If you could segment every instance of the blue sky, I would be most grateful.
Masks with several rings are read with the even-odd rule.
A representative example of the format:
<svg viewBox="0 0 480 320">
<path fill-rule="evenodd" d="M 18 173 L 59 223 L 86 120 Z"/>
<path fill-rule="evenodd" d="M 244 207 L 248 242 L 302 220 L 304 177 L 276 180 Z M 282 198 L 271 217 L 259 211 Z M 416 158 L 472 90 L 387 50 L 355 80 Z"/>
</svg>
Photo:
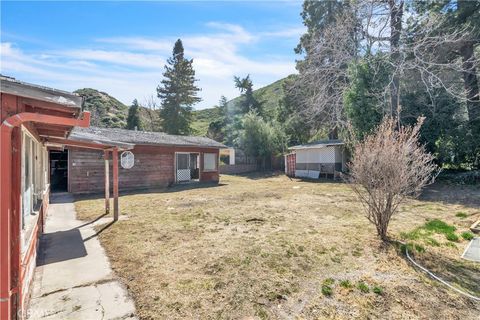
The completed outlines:
<svg viewBox="0 0 480 320">
<path fill-rule="evenodd" d="M 1 73 L 25 81 L 72 91 L 79 88 L 90 87 L 105 91 L 128 105 L 136 97 L 141 103 L 156 93 L 156 88 L 162 77 L 163 67 L 177 37 L 183 41 L 187 57 L 193 58 L 203 101 L 194 107 L 201 109 L 216 104 L 222 94 L 231 99 L 239 94 L 233 86 L 233 76 L 251 75 L 256 89 L 295 72 L 295 56 L 293 50 L 305 29 L 300 19 L 301 1 L 237 2 L 208 2 L 204 1 L 186 2 L 182 1 L 172 2 L 9 2 L 1 1 Z"/>
</svg>

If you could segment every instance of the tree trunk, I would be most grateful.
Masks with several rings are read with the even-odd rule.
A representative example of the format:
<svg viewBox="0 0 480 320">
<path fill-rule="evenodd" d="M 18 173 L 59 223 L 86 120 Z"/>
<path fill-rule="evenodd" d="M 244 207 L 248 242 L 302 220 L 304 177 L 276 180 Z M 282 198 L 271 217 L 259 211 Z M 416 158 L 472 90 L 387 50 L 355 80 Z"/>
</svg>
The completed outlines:
<svg viewBox="0 0 480 320">
<path fill-rule="evenodd" d="M 402 29 L 403 3 L 404 4 L 403 0 L 401 0 L 397 5 L 396 0 L 388 0 L 388 4 L 390 9 L 390 49 L 392 62 L 395 68 L 397 67 L 400 61 L 400 55 L 399 51 L 400 43 L 400 37 Z M 392 116 L 397 116 L 400 111 L 399 98 L 399 93 L 400 77 L 395 69 L 393 75 L 390 85 L 390 99 L 391 109 L 390 111 Z"/>
<path fill-rule="evenodd" d="M 330 140 L 333 140 L 338 139 L 338 129 L 336 125 L 329 133 L 329 135 L 328 135 Z"/>
</svg>

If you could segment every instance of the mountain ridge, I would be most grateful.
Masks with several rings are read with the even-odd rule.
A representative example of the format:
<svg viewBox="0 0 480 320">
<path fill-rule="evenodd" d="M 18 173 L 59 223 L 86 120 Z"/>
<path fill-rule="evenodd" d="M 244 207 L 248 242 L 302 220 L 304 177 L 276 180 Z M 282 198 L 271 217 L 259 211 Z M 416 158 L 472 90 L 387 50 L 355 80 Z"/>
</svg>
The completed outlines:
<svg viewBox="0 0 480 320">
<path fill-rule="evenodd" d="M 91 112 L 91 125 L 94 126 L 108 128 L 126 128 L 129 107 L 114 97 L 105 92 L 91 88 L 84 88 L 73 91 L 84 98 L 84 110 Z M 294 75 L 280 79 L 270 84 L 253 91 L 254 98 L 261 102 L 264 113 L 268 114 L 270 118 L 275 118 L 278 114 L 280 104 L 285 95 L 284 88 L 284 83 Z M 192 131 L 193 135 L 206 136 L 210 122 L 221 119 L 217 105 L 212 107 L 193 111 Z M 155 110 L 141 106 L 139 110 L 143 130 L 148 131 L 154 131 L 159 121 L 158 110 Z M 227 107 L 231 113 L 238 113 L 236 109 L 242 98 L 240 95 L 227 102 Z"/>
</svg>

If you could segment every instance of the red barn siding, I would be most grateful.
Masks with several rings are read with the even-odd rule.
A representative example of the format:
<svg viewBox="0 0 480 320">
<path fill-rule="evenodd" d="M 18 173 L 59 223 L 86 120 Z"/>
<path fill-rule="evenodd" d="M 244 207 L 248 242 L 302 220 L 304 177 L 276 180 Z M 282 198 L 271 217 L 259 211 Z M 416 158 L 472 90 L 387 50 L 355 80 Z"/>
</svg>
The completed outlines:
<svg viewBox="0 0 480 320">
<path fill-rule="evenodd" d="M 173 147 L 138 145 L 132 151 L 135 157 L 135 164 L 133 168 L 129 169 L 123 169 L 120 165 L 119 170 L 119 190 L 129 190 L 164 187 L 169 186 L 175 182 L 175 152 L 218 153 L 218 149 L 191 147 Z M 90 150 L 75 148 L 69 148 L 69 191 L 73 193 L 91 193 L 104 191 L 104 164 L 103 151 Z M 219 178 L 218 170 L 214 172 L 201 172 L 201 181 L 211 181 L 218 182 Z M 112 164 L 110 160 L 110 177 L 112 180 Z"/>
</svg>

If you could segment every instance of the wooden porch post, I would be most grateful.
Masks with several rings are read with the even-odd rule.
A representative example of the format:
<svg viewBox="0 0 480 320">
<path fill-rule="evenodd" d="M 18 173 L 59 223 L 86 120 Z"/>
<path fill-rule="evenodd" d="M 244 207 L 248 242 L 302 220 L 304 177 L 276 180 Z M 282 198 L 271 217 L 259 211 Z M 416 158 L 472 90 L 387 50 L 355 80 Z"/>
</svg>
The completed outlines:
<svg viewBox="0 0 480 320">
<path fill-rule="evenodd" d="M 114 147 L 112 154 L 113 168 L 113 182 L 114 212 L 114 221 L 117 221 L 119 216 L 119 211 L 118 194 L 119 196 L 118 187 L 118 147 Z"/>
<path fill-rule="evenodd" d="M 109 152 L 108 150 L 104 150 L 104 154 L 105 172 L 105 212 L 107 215 L 110 211 L 110 190 L 109 171 Z"/>
</svg>

